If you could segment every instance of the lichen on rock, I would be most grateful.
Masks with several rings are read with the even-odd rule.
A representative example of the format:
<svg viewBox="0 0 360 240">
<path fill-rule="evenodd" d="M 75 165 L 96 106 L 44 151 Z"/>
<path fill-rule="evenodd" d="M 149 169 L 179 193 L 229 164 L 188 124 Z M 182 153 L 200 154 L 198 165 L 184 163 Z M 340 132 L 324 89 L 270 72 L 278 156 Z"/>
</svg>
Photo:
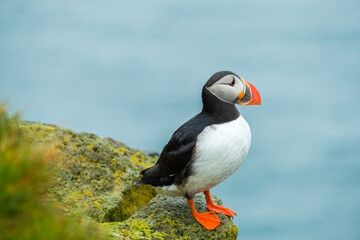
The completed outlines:
<svg viewBox="0 0 360 240">
<path fill-rule="evenodd" d="M 31 137 L 33 142 L 43 144 L 57 152 L 55 160 L 48 163 L 53 170 L 53 180 L 48 185 L 46 197 L 54 202 L 65 213 L 80 216 L 86 221 L 94 223 L 107 232 L 111 238 L 120 239 L 236 239 L 237 229 L 228 217 L 219 214 L 222 224 L 213 231 L 205 230 L 192 216 L 185 198 L 157 195 L 153 188 L 145 185 L 139 186 L 134 186 L 134 181 L 139 179 L 140 171 L 153 165 L 157 159 L 156 155 L 149 156 L 138 150 L 132 149 L 120 142 L 109 138 L 102 138 L 90 133 L 78 133 L 53 125 L 28 122 L 21 122 L 20 129 Z M 201 212 L 206 210 L 203 197 L 197 196 L 195 200 L 197 209 Z"/>
<path fill-rule="evenodd" d="M 179 197 L 173 197 L 159 194 L 149 202 L 148 206 L 134 214 L 128 219 L 120 224 L 118 223 L 107 223 L 107 228 L 111 228 L 114 233 L 127 239 L 159 239 L 163 240 L 172 239 L 236 239 L 237 235 L 237 229 L 235 225 L 233 225 L 231 219 L 225 215 L 219 214 L 219 217 L 222 224 L 213 231 L 206 230 L 193 218 L 185 198 Z M 195 204 L 199 212 L 207 211 L 204 197 L 200 194 L 195 197 Z M 222 202 L 216 197 L 214 197 L 214 201 L 218 204 Z"/>
</svg>

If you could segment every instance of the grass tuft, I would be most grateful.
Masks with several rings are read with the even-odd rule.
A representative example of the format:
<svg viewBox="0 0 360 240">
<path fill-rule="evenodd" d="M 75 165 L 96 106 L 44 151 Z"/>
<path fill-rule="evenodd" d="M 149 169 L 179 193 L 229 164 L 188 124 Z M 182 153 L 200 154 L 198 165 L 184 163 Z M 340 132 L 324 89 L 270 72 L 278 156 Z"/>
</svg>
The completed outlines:
<svg viewBox="0 0 360 240">
<path fill-rule="evenodd" d="M 31 136 L 26 135 L 18 128 L 19 122 L 19 115 L 17 114 L 10 116 L 6 110 L 5 104 L 0 104 L 0 190 L 0 240 L 4 239 L 25 240 L 42 239 L 46 240 L 59 239 L 85 239 L 89 240 L 94 239 L 105 239 L 93 224 L 87 224 L 81 223 L 80 218 L 68 216 L 57 210 L 53 203 L 47 201 L 44 197 L 46 186 L 51 180 L 47 162 L 52 161 L 56 158 L 56 153 L 50 151 L 44 146 L 35 145 L 30 142 Z"/>
</svg>

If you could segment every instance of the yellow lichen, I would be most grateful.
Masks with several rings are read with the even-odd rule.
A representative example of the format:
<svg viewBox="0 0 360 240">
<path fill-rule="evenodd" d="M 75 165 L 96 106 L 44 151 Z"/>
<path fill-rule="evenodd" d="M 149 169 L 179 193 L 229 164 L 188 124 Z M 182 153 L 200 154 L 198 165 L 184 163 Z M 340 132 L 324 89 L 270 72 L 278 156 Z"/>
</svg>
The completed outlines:
<svg viewBox="0 0 360 240">
<path fill-rule="evenodd" d="M 118 147 L 120 148 L 113 149 L 114 154 L 115 153 L 128 152 L 129 150 L 127 148 L 123 147 Z"/>
<path fill-rule="evenodd" d="M 104 178 L 103 180 L 101 175 L 100 177 L 100 180 L 91 180 L 91 185 L 100 186 L 102 186 L 104 183 Z"/>
<path fill-rule="evenodd" d="M 93 196 L 92 192 L 84 190 L 83 189 L 83 194 L 90 197 L 94 197 Z"/>
<path fill-rule="evenodd" d="M 86 161 L 86 157 L 84 155 L 80 155 L 79 158 L 80 161 Z"/>
<path fill-rule="evenodd" d="M 118 163 L 114 160 L 116 159 L 111 159 L 111 162 L 113 166 L 116 166 L 117 164 Z"/>
<path fill-rule="evenodd" d="M 115 177 L 115 183 L 117 184 L 121 184 L 122 181 L 121 180 L 118 176 L 116 179 Z"/>
<path fill-rule="evenodd" d="M 142 167 L 142 168 L 146 168 L 150 167 L 155 163 L 151 162 L 147 162 L 145 156 L 142 152 L 138 151 L 132 155 L 130 160 L 131 164 L 137 166 L 135 165 Z"/>
<path fill-rule="evenodd" d="M 180 222 L 169 219 L 165 219 L 161 222 L 164 224 L 166 224 L 166 223 L 173 227 L 180 226 L 181 225 Z"/>
<path fill-rule="evenodd" d="M 129 229 L 124 229 L 116 232 L 118 235 L 123 237 L 127 239 L 144 239 L 142 238 L 149 239 L 155 239 L 162 240 L 166 238 L 167 234 L 166 233 L 152 230 L 150 225 L 144 220 L 134 220 L 136 219 L 132 220 L 128 223 Z"/>
<path fill-rule="evenodd" d="M 100 200 L 97 200 L 93 202 L 96 207 L 101 211 L 103 211 L 103 210 L 99 201 Z"/>
<path fill-rule="evenodd" d="M 67 196 L 66 195 L 66 200 L 70 201 L 75 203 L 83 199 L 84 197 L 84 196 L 81 191 L 76 191 L 72 193 Z"/>
<path fill-rule="evenodd" d="M 117 170 L 117 172 L 116 170 L 113 176 L 114 178 L 118 177 L 121 173 L 121 172 Z"/>
</svg>

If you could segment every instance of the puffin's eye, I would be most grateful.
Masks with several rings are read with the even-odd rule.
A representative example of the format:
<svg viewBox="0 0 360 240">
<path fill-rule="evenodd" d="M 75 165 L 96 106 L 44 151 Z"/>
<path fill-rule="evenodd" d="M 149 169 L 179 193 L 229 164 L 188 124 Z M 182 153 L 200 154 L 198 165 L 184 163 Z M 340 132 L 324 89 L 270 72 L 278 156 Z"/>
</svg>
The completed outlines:
<svg viewBox="0 0 360 240">
<path fill-rule="evenodd" d="M 228 85 L 233 86 L 235 85 L 235 79 L 233 79 L 233 81 Z"/>
</svg>

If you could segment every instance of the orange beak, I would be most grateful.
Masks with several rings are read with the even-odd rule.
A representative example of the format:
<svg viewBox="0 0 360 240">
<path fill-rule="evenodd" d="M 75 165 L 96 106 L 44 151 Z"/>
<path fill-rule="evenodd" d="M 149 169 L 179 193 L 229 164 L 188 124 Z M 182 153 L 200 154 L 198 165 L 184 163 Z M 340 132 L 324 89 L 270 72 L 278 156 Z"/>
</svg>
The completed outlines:
<svg viewBox="0 0 360 240">
<path fill-rule="evenodd" d="M 244 85 L 244 90 L 243 92 L 239 94 L 238 98 L 241 99 L 236 103 L 239 105 L 261 105 L 261 98 L 259 93 L 255 87 L 253 85 L 246 81 L 242 79 L 241 80 L 243 81 Z"/>
</svg>

